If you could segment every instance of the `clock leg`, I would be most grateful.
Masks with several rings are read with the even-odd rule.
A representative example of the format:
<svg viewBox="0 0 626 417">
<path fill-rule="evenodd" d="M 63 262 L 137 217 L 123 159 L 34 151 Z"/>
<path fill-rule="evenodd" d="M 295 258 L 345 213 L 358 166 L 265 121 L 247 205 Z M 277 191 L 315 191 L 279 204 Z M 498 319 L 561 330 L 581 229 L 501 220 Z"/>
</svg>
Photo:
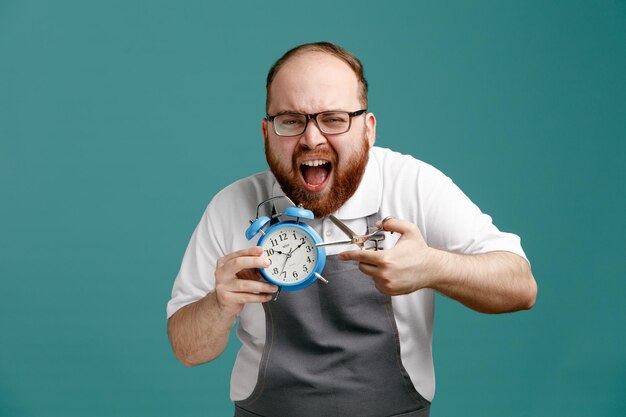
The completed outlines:
<svg viewBox="0 0 626 417">
<path fill-rule="evenodd" d="M 319 274 L 320 273 L 315 272 L 314 274 L 316 278 L 325 284 L 328 284 L 328 282 L 324 277 Z"/>
<path fill-rule="evenodd" d="M 279 295 L 280 295 L 282 288 L 283 287 L 278 286 L 278 288 L 277 292 L 276 292 L 271 300 L 272 301 L 277 301 Z"/>
</svg>

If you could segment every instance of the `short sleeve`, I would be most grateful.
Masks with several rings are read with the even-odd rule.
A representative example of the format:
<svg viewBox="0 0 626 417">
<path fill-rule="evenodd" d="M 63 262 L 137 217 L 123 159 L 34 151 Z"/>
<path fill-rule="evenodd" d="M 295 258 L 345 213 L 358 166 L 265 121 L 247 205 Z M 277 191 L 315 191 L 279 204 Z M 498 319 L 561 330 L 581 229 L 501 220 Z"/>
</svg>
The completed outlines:
<svg viewBox="0 0 626 417">
<path fill-rule="evenodd" d="M 221 229 L 214 224 L 215 219 L 219 218 L 215 212 L 215 202 L 211 202 L 205 211 L 191 238 L 182 261 L 180 269 L 173 286 L 171 298 L 167 305 L 167 318 L 171 317 L 177 310 L 202 298 L 215 289 L 215 283 L 214 274 L 217 261 L 225 252 L 219 243 L 217 237 Z"/>
<path fill-rule="evenodd" d="M 514 234 L 501 231 L 495 226 L 490 216 L 482 212 L 477 205 L 473 203 L 451 179 L 432 166 L 424 164 L 421 169 L 421 173 L 418 186 L 421 202 L 422 230 L 429 246 L 454 252 L 468 254 L 475 254 L 496 251 L 508 251 L 527 259 L 521 245 L 520 238 Z"/>
</svg>

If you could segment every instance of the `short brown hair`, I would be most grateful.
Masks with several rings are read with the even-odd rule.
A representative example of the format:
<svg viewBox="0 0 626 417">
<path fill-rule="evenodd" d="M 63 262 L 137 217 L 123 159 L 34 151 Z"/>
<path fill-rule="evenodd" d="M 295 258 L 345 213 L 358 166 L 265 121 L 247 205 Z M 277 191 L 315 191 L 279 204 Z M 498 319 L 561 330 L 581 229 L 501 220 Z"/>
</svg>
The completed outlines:
<svg viewBox="0 0 626 417">
<path fill-rule="evenodd" d="M 268 73 L 266 83 L 266 112 L 269 108 L 270 98 L 270 87 L 277 73 L 286 62 L 293 57 L 303 53 L 312 51 L 326 53 L 344 61 L 354 72 L 359 82 L 360 88 L 360 95 L 359 99 L 365 109 L 368 105 L 368 85 L 364 75 L 364 70 L 362 64 L 358 58 L 354 55 L 340 46 L 327 42 L 317 42 L 298 45 L 287 52 L 273 64 Z"/>
</svg>

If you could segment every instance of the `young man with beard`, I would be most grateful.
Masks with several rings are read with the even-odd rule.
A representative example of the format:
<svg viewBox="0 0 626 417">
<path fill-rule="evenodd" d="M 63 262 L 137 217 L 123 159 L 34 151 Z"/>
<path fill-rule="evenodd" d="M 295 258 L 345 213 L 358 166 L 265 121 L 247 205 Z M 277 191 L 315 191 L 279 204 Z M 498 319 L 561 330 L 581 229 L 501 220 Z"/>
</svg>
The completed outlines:
<svg viewBox="0 0 626 417">
<path fill-rule="evenodd" d="M 431 346 L 435 290 L 475 310 L 488 313 L 509 312 L 533 307 L 537 288 L 517 235 L 501 232 L 445 175 L 424 162 L 375 146 L 376 118 L 367 108 L 367 86 L 360 61 L 341 47 L 325 42 L 298 46 L 278 60 L 267 75 L 267 117 L 261 122 L 269 170 L 234 183 L 214 196 L 194 233 L 186 253 L 168 305 L 168 332 L 175 354 L 188 367 L 214 360 L 225 348 L 232 327 L 239 318 L 237 334 L 242 343 L 232 374 L 231 395 L 237 416 L 427 416 L 434 393 L 434 375 Z M 333 214 L 360 234 L 389 215 L 383 226 L 388 233 L 382 251 L 357 250 L 354 246 L 328 246 L 326 267 L 322 273 L 331 283 L 282 294 L 277 301 L 269 303 L 278 287 L 261 280 L 257 269 L 270 265 L 261 248 L 252 246 L 243 235 L 260 202 L 282 194 L 314 212 L 316 219 L 308 223 L 327 241 L 343 240 L 342 232 L 325 216 Z M 323 112 L 340 111 L 351 120 L 343 133 L 330 133 Z M 278 213 L 284 209 L 279 199 L 275 202 Z"/>
</svg>

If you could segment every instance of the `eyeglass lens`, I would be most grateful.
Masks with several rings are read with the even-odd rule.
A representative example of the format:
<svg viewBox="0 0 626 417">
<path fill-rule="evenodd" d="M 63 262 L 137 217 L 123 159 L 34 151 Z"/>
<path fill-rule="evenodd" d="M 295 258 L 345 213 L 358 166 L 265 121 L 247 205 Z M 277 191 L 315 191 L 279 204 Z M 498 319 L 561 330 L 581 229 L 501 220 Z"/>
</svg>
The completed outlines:
<svg viewBox="0 0 626 417">
<path fill-rule="evenodd" d="M 350 127 L 350 116 L 348 112 L 323 112 L 314 117 L 318 127 L 322 133 L 331 134 L 335 134 L 344 133 L 348 131 Z M 306 130 L 307 122 L 307 116 L 302 114 L 282 114 L 275 117 L 273 122 L 276 133 L 283 136 L 293 136 L 302 134 Z"/>
</svg>

